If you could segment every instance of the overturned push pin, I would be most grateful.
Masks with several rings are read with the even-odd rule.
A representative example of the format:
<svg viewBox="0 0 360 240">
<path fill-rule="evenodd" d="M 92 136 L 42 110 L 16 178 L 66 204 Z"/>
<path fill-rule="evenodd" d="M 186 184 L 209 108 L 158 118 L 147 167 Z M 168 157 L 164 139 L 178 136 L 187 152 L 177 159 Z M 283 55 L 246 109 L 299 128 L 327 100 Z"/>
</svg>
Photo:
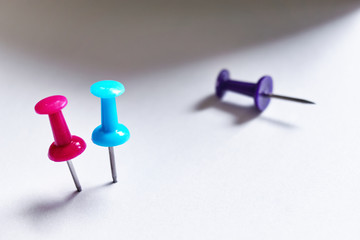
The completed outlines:
<svg viewBox="0 0 360 240">
<path fill-rule="evenodd" d="M 273 79 L 269 76 L 262 76 L 256 84 L 252 83 L 230 80 L 230 74 L 228 70 L 222 70 L 218 75 L 215 88 L 217 97 L 221 99 L 227 90 L 246 95 L 254 98 L 256 108 L 260 111 L 264 111 L 267 107 L 270 102 L 270 98 L 276 98 L 281 99 L 303 103 L 314 104 L 314 102 L 302 99 L 285 96 L 273 94 Z"/>
<path fill-rule="evenodd" d="M 61 162 L 66 161 L 74 181 L 76 187 L 79 193 L 82 189 L 76 173 L 71 160 L 81 154 L 86 148 L 86 144 L 83 139 L 75 135 L 71 135 L 61 110 L 67 105 L 68 101 L 64 96 L 58 95 L 54 95 L 46 98 L 40 101 L 35 105 L 35 109 L 36 113 L 41 114 L 48 114 L 54 138 L 54 142 L 50 146 L 48 154 L 49 159 L 56 162 Z"/>
<path fill-rule="evenodd" d="M 114 153 L 114 146 L 118 146 L 127 142 L 130 136 L 129 130 L 124 125 L 119 123 L 117 115 L 116 102 L 115 98 L 121 95 L 125 92 L 124 86 L 119 82 L 111 80 L 104 80 L 96 83 L 91 86 L 90 92 L 97 97 L 101 98 L 101 124 L 93 131 L 92 136 L 92 141 L 97 145 L 105 147 L 108 147 L 109 153 L 110 161 L 113 183 L 117 183 L 117 176 Z"/>
</svg>

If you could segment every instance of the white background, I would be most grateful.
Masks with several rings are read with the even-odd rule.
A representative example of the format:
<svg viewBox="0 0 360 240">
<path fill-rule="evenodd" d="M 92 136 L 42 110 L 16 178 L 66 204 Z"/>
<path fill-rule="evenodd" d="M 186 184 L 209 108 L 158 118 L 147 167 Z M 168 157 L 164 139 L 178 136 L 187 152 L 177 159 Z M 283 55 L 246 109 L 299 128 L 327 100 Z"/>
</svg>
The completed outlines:
<svg viewBox="0 0 360 240">
<path fill-rule="evenodd" d="M 198 239 L 360 239 L 360 207 L 359 93 L 360 85 L 360 4 L 356 1 L 229 1 L 0 1 L 0 107 L 1 111 L 0 224 L 0 239 Z M 90 138 L 92 130 L 100 123 L 100 100 L 89 93 L 90 84 L 103 79 L 113 79 L 124 83 L 127 92 L 117 99 L 119 120 L 131 130 L 130 142 L 115 148 L 119 182 L 112 185 L 107 149 L 94 145 Z M 88 145 L 86 151 L 73 161 L 84 191 L 77 194 L 66 164 L 52 162 L 47 157 L 48 148 L 53 140 L 47 116 L 36 115 L 33 108 L 40 99 L 55 94 L 65 95 L 70 102 L 63 112 L 72 133 L 85 139 Z M 213 96 L 216 76 L 223 67 L 229 69 L 233 78 L 254 82 L 267 73 L 275 79 L 275 93 L 313 100 L 316 106 L 273 100 L 264 113 L 257 115 L 251 99 L 230 93 L 221 102 Z"/>
</svg>

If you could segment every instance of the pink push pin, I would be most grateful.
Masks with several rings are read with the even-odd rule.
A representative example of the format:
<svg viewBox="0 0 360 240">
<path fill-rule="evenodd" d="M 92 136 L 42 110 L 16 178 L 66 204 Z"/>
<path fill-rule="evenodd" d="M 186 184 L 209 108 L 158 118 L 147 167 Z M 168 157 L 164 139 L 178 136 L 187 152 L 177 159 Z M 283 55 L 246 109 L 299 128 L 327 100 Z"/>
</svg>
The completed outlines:
<svg viewBox="0 0 360 240">
<path fill-rule="evenodd" d="M 79 155 L 86 149 L 86 145 L 85 141 L 81 138 L 75 135 L 71 135 L 63 115 L 61 111 L 68 103 L 67 99 L 63 96 L 59 95 L 55 95 L 46 98 L 40 101 L 35 105 L 35 109 L 36 113 L 41 114 L 48 114 L 54 138 L 55 141 L 50 146 L 48 154 L 49 159 L 56 162 L 61 162 L 66 161 L 74 181 L 76 187 L 79 193 L 82 189 L 71 160 Z"/>
</svg>

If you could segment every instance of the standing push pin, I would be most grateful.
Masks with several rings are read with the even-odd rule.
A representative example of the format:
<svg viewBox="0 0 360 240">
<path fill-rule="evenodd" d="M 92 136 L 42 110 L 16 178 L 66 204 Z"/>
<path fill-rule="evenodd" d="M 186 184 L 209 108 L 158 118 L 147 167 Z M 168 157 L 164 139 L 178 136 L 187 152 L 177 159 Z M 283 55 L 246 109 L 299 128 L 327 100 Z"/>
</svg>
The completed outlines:
<svg viewBox="0 0 360 240">
<path fill-rule="evenodd" d="M 219 74 L 217 78 L 216 86 L 215 88 L 217 97 L 221 99 L 227 90 L 246 95 L 254 98 L 256 108 L 260 111 L 264 111 L 270 103 L 270 98 L 275 98 L 293 101 L 297 102 L 310 104 L 314 104 L 314 102 L 302 99 L 273 94 L 273 79 L 269 76 L 264 76 L 258 80 L 256 84 L 252 83 L 230 80 L 230 74 L 228 70 L 222 70 Z"/>
<path fill-rule="evenodd" d="M 113 183 L 117 183 L 117 178 L 116 167 L 115 162 L 114 151 L 113 147 L 123 144 L 128 141 L 130 135 L 129 131 L 125 125 L 118 123 L 117 111 L 116 106 L 116 102 L 115 98 L 121 95 L 125 92 L 124 86 L 119 82 L 111 80 L 104 80 L 96 83 L 91 86 L 90 92 L 97 97 L 101 98 L 101 124 L 93 131 L 92 136 L 92 141 L 97 145 L 105 147 L 108 147 L 110 160 Z"/>
<path fill-rule="evenodd" d="M 78 192 L 82 192 L 82 189 L 76 173 L 71 160 L 81 154 L 86 148 L 86 144 L 83 139 L 77 136 L 71 135 L 61 110 L 67 105 L 68 101 L 64 96 L 58 95 L 54 95 L 46 98 L 40 101 L 35 105 L 35 109 L 36 113 L 41 114 L 48 114 L 54 138 L 54 142 L 50 146 L 48 154 L 49 159 L 56 162 L 61 162 L 66 161 L 72 176 Z"/>
</svg>

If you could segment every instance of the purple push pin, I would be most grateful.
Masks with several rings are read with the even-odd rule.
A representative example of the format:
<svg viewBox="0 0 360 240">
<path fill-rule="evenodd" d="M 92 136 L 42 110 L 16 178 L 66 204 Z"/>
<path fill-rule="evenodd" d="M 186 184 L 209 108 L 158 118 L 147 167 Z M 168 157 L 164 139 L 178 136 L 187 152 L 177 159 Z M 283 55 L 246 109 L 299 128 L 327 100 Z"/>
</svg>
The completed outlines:
<svg viewBox="0 0 360 240">
<path fill-rule="evenodd" d="M 260 111 L 264 111 L 270 102 L 270 98 L 275 98 L 293 101 L 303 103 L 311 104 L 315 104 L 315 103 L 307 100 L 285 96 L 273 94 L 273 79 L 269 76 L 265 76 L 261 77 L 257 83 L 251 83 L 231 80 L 229 71 L 224 69 L 219 74 L 217 78 L 216 85 L 216 89 L 215 87 L 217 97 L 221 99 L 227 90 L 246 95 L 254 98 L 256 108 Z"/>
</svg>

